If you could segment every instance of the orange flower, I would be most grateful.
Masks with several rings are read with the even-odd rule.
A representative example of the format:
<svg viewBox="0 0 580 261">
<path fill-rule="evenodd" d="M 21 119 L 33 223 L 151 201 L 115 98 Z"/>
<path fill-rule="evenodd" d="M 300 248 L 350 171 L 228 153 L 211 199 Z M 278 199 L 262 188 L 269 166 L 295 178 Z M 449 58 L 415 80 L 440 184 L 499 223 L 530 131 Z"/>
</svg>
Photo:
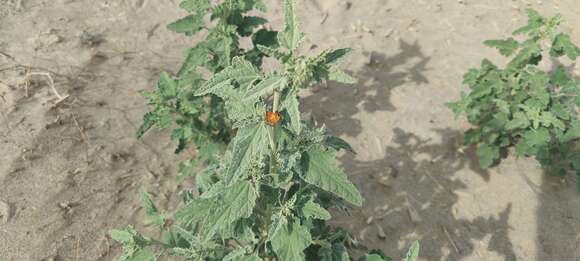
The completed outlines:
<svg viewBox="0 0 580 261">
<path fill-rule="evenodd" d="M 279 122 L 281 119 L 281 115 L 279 112 L 275 112 L 267 111 L 266 114 L 265 119 L 268 124 L 274 126 L 279 123 Z"/>
</svg>

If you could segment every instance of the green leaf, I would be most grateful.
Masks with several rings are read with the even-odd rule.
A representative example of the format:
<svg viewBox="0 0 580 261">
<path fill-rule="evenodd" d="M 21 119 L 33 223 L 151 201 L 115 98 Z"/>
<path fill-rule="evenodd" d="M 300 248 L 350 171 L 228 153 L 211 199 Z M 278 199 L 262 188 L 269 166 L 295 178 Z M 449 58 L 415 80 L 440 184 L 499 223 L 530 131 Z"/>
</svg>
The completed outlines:
<svg viewBox="0 0 580 261">
<path fill-rule="evenodd" d="M 268 47 L 263 45 L 257 45 L 257 49 L 264 54 L 270 57 L 273 57 L 280 60 L 287 59 L 285 58 L 289 57 L 289 54 L 281 51 L 275 48 Z"/>
<path fill-rule="evenodd" d="M 286 111 L 289 117 L 291 130 L 295 132 L 296 136 L 297 135 L 301 134 L 302 126 L 299 108 L 300 104 L 295 90 L 291 90 L 284 98 L 281 104 L 281 109 Z"/>
<path fill-rule="evenodd" d="M 284 216 L 283 216 L 281 212 L 276 212 L 271 218 L 271 223 L 268 232 L 268 238 L 270 241 L 274 239 L 282 229 L 288 226 L 288 219 Z"/>
<path fill-rule="evenodd" d="M 296 13 L 296 0 L 284 0 L 285 22 L 285 27 L 284 31 L 278 34 L 278 40 L 281 45 L 291 51 L 295 50 L 301 42 L 304 36 L 300 31 L 298 27 L 298 23 Z"/>
<path fill-rule="evenodd" d="M 201 96 L 212 93 L 226 99 L 229 93 L 222 90 L 233 83 L 234 80 L 241 88 L 246 88 L 255 81 L 261 77 L 260 72 L 249 62 L 240 57 L 234 57 L 231 65 L 215 75 L 203 85 L 200 89 L 195 92 L 195 96 Z"/>
<path fill-rule="evenodd" d="M 232 158 L 227 167 L 225 179 L 228 184 L 240 177 L 250 168 L 251 164 L 267 153 L 269 146 L 268 130 L 266 125 L 262 121 L 257 123 L 251 124 L 240 128 L 231 143 Z"/>
<path fill-rule="evenodd" d="M 579 139 L 580 137 L 580 121 L 578 120 L 573 120 L 571 124 L 571 126 L 566 132 L 562 138 L 561 141 L 564 142 L 569 142 L 575 139 Z"/>
<path fill-rule="evenodd" d="M 550 51 L 550 55 L 554 57 L 560 57 L 565 55 L 572 60 L 575 61 L 578 56 L 580 56 L 580 49 L 574 44 L 570 38 L 570 36 L 563 33 L 557 35 L 554 39 L 551 50 Z"/>
<path fill-rule="evenodd" d="M 324 220 L 328 220 L 331 218 L 331 214 L 325 209 L 323 208 L 318 204 L 313 201 L 313 199 L 310 199 L 302 208 L 302 213 L 305 218 L 311 218 Z"/>
<path fill-rule="evenodd" d="M 312 243 L 312 239 L 309 231 L 307 227 L 302 226 L 298 223 L 294 222 L 286 226 L 283 226 L 277 234 L 271 241 L 273 249 L 276 254 L 280 260 L 289 260 L 296 261 L 305 260 L 304 250 Z"/>
<path fill-rule="evenodd" d="M 139 251 L 133 254 L 134 255 L 127 259 L 125 260 L 129 261 L 153 261 L 157 260 L 156 256 L 155 255 L 151 250 L 147 249 L 143 249 Z"/>
<path fill-rule="evenodd" d="M 569 84 L 572 80 L 564 68 L 560 66 L 555 70 L 552 73 L 550 78 L 550 82 L 555 85 L 562 86 Z"/>
<path fill-rule="evenodd" d="M 203 28 L 204 24 L 203 19 L 203 15 L 195 14 L 197 15 L 189 15 L 174 22 L 169 24 L 167 27 L 170 30 L 179 33 L 183 33 L 189 36 L 193 35 L 198 32 Z"/>
<path fill-rule="evenodd" d="M 190 49 L 186 58 L 179 71 L 177 75 L 180 77 L 184 77 L 187 74 L 194 71 L 197 67 L 202 65 L 206 63 L 209 59 L 210 55 L 208 49 L 203 46 L 199 45 Z"/>
<path fill-rule="evenodd" d="M 335 63 L 339 61 L 345 56 L 351 52 L 353 50 L 350 48 L 340 48 L 342 49 L 337 49 L 329 52 L 324 55 L 324 59 L 326 64 L 331 64 Z"/>
<path fill-rule="evenodd" d="M 543 17 L 536 11 L 532 9 L 527 9 L 528 19 L 528 24 L 525 26 L 520 28 L 513 32 L 513 35 L 526 34 L 532 34 L 543 26 L 544 26 L 546 19 Z"/>
<path fill-rule="evenodd" d="M 348 74 L 341 70 L 337 68 L 332 68 L 329 73 L 328 79 L 334 81 L 347 84 L 354 84 L 358 81 L 357 80 Z"/>
<path fill-rule="evenodd" d="M 340 138 L 335 136 L 330 135 L 326 137 L 325 141 L 325 145 L 338 151 L 338 150 L 342 149 L 352 153 L 356 153 L 350 144 L 344 140 Z"/>
<path fill-rule="evenodd" d="M 365 261 L 385 261 L 385 259 L 379 255 L 377 254 L 367 254 L 367 255 L 361 258 L 360 260 Z"/>
<path fill-rule="evenodd" d="M 202 13 L 206 11 L 210 6 L 211 5 L 210 0 L 184 0 L 180 3 L 179 7 L 189 12 L 195 11 L 197 13 Z"/>
<path fill-rule="evenodd" d="M 153 202 L 150 196 L 145 190 L 143 187 L 139 190 L 139 192 L 141 196 L 142 203 L 145 209 L 148 216 L 154 224 L 160 227 L 163 227 L 165 223 L 164 217 L 163 216 L 156 207 Z"/>
<path fill-rule="evenodd" d="M 500 148 L 497 146 L 486 144 L 481 144 L 478 148 L 476 153 L 479 159 L 480 166 L 485 169 L 491 167 L 496 161 L 500 156 Z"/>
<path fill-rule="evenodd" d="M 210 214 L 204 218 L 203 227 L 207 237 L 211 238 L 214 233 L 225 230 L 231 227 L 234 222 L 242 218 L 247 218 L 252 214 L 258 194 L 253 185 L 248 181 L 240 181 L 224 189 L 224 194 L 222 199 L 217 202 L 210 211 Z M 216 200 L 215 197 L 209 200 Z"/>
<path fill-rule="evenodd" d="M 158 118 L 156 114 L 152 112 L 149 112 L 144 115 L 142 124 L 139 128 L 136 134 L 138 139 L 141 139 L 147 131 L 153 127 L 157 122 L 157 118 Z"/>
<path fill-rule="evenodd" d="M 508 122 L 505 127 L 507 130 L 524 129 L 530 126 L 530 121 L 524 112 L 517 112 L 515 113 L 514 114 L 513 119 Z"/>
<path fill-rule="evenodd" d="M 343 244 L 337 244 L 339 243 L 326 247 L 321 247 L 318 253 L 322 261 L 350 261 L 350 258 L 346 248 Z"/>
<path fill-rule="evenodd" d="M 416 261 L 419 255 L 420 247 L 420 245 L 418 241 L 417 241 L 413 243 L 413 244 L 410 248 L 405 256 L 402 260 L 403 261 Z"/>
<path fill-rule="evenodd" d="M 522 47 L 518 53 L 508 65 L 507 67 L 508 69 L 517 70 L 522 68 L 528 65 L 537 65 L 541 59 L 542 55 L 541 54 L 542 50 L 540 46 L 537 42 L 531 41 L 526 41 L 522 46 Z"/>
<path fill-rule="evenodd" d="M 287 83 L 287 79 L 285 76 L 277 75 L 270 75 L 254 86 L 249 88 L 246 92 L 242 100 L 243 102 L 254 101 L 254 102 L 259 98 L 263 96 L 272 94 L 275 90 L 279 91 L 286 87 Z"/>
<path fill-rule="evenodd" d="M 360 193 L 357 189 L 348 179 L 347 175 L 336 165 L 335 152 L 334 150 L 324 150 L 317 147 L 313 147 L 306 152 L 307 157 L 303 157 L 306 159 L 306 170 L 304 178 L 307 182 L 327 191 L 331 192 L 351 203 L 361 207 L 363 199 Z"/>
<path fill-rule="evenodd" d="M 524 142 L 530 146 L 533 147 L 537 147 L 546 145 L 550 140 L 551 139 L 550 135 L 549 130 L 545 128 L 541 128 L 541 129 L 527 131 L 523 136 Z"/>
<path fill-rule="evenodd" d="M 506 40 L 490 40 L 484 41 L 484 45 L 498 49 L 502 55 L 508 57 L 515 53 L 515 52 L 519 47 L 519 42 L 517 41 L 513 38 L 509 38 Z"/>
<path fill-rule="evenodd" d="M 131 242 L 132 239 L 133 241 L 133 236 L 130 232 L 123 230 L 116 230 L 114 229 L 110 231 L 110 235 L 112 239 L 123 244 Z"/>
</svg>

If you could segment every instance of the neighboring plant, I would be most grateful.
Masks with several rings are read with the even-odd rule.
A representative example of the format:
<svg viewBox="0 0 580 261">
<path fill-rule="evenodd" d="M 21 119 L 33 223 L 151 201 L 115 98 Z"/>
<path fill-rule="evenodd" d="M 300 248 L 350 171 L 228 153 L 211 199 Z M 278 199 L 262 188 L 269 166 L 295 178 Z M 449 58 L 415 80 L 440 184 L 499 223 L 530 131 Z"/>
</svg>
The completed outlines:
<svg viewBox="0 0 580 261">
<path fill-rule="evenodd" d="M 580 176 L 580 122 L 578 118 L 578 109 L 580 105 L 580 86 L 564 68 L 560 67 L 552 71 L 544 71 L 537 66 L 548 54 L 553 60 L 565 56 L 574 61 L 580 54 L 580 48 L 573 44 L 569 35 L 556 31 L 562 19 L 559 15 L 546 19 L 534 10 L 528 10 L 529 21 L 527 25 L 515 31 L 513 35 L 527 35 L 526 41 L 519 41 L 513 38 L 484 41 L 485 45 L 497 48 L 502 55 L 512 58 L 505 68 L 499 68 L 486 59 L 482 61 L 481 69 L 471 69 L 464 77 L 464 83 L 470 86 L 471 90 L 468 95 L 462 95 L 462 100 L 447 104 L 457 115 L 466 115 L 468 121 L 475 126 L 465 133 L 464 144 L 478 144 L 477 153 L 481 167 L 487 168 L 497 163 L 505 149 L 514 146 L 518 155 L 534 156 L 548 172 L 563 175 L 573 170 Z"/>
<path fill-rule="evenodd" d="M 205 48 L 201 56 L 189 54 L 186 63 L 188 73 L 183 74 L 183 69 L 175 78 L 163 73 L 156 92 L 148 94 L 156 110 L 147 116 L 143 130 L 153 125 L 168 126 L 175 120 L 178 124 L 176 135 L 182 143 L 193 141 L 201 148 L 204 142 L 221 142 L 228 147 L 219 159 L 207 161 L 208 167 L 196 177 L 198 197 L 194 197 L 194 191 L 184 191 L 183 196 L 185 204 L 171 219 L 160 213 L 147 193 L 141 189 L 144 206 L 153 223 L 164 233 L 161 240 L 151 239 L 141 235 L 132 228 L 111 231 L 112 238 L 124 245 L 124 253 L 120 260 L 153 260 L 162 255 L 185 258 L 189 260 L 329 260 L 352 261 L 348 251 L 353 241 L 347 230 L 331 227 L 325 223 L 331 218 L 329 208 L 346 209 L 346 202 L 360 206 L 363 202 L 362 196 L 336 162 L 335 155 L 340 150 L 352 151 L 350 145 L 343 140 L 328 134 L 324 128 L 317 128 L 301 119 L 298 92 L 327 79 L 351 84 L 355 80 L 336 67 L 336 63 L 351 50 L 347 49 L 329 50 L 313 57 L 300 56 L 296 51 L 304 36 L 298 29 L 294 0 L 285 0 L 284 4 L 285 14 L 285 28 L 282 32 L 270 34 L 260 42 L 254 41 L 254 50 L 246 52 L 239 50 L 239 46 L 230 42 L 228 51 L 208 59 L 219 65 L 207 68 Z M 190 34 L 200 29 L 205 12 L 210 11 L 212 18 L 220 17 L 216 26 L 232 34 L 241 30 L 245 35 L 256 35 L 254 24 L 264 24 L 242 14 L 254 7 L 264 8 L 260 1 L 245 0 L 227 1 L 215 6 L 208 0 L 186 0 L 180 5 L 196 13 L 173 24 L 169 27 Z M 264 72 L 260 67 L 263 55 L 277 59 L 281 67 L 276 71 Z M 375 249 L 358 260 L 392 260 L 379 251 Z M 403 260 L 408 261 L 416 260 L 420 246 L 416 242 Z M 211 71 L 211 78 L 205 82 L 197 71 L 199 66 Z M 187 102 L 192 102 L 195 113 L 181 106 Z M 223 43 L 211 43 L 211 49 Z M 179 116 L 176 120 L 171 118 L 172 113 Z M 186 139 L 180 136 L 187 129 Z"/>
</svg>

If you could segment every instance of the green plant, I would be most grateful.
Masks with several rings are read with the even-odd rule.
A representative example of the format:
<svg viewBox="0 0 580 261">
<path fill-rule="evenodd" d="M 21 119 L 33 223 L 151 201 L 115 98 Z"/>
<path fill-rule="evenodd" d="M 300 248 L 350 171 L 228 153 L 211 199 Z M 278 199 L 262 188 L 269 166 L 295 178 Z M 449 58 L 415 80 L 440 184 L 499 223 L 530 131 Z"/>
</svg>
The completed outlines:
<svg viewBox="0 0 580 261">
<path fill-rule="evenodd" d="M 146 211 L 152 222 L 164 233 L 161 240 L 145 237 L 132 228 L 111 231 L 112 238 L 124 245 L 124 253 L 120 260 L 154 260 L 161 255 L 177 256 L 193 260 L 351 260 L 348 250 L 352 239 L 345 229 L 331 227 L 325 223 L 331 218 L 329 208 L 346 209 L 346 202 L 360 206 L 363 202 L 362 196 L 336 162 L 335 155 L 338 150 L 352 151 L 350 145 L 343 140 L 328 134 L 324 128 L 317 128 L 301 119 L 298 92 L 326 79 L 352 84 L 355 80 L 336 67 L 336 63 L 351 50 L 347 49 L 329 50 L 313 57 L 300 56 L 296 50 L 304 36 L 298 29 L 294 0 L 285 0 L 284 4 L 285 14 L 285 30 L 271 35 L 267 46 L 255 41 L 253 51 L 230 50 L 231 59 L 227 58 L 213 71 L 210 80 L 204 80 L 191 69 L 195 83 L 191 82 L 180 72 L 175 78 L 163 73 L 156 93 L 151 95 L 158 97 L 169 90 L 174 101 L 168 105 L 164 103 L 154 103 L 156 110 L 146 118 L 145 129 L 155 124 L 165 126 L 171 124 L 170 112 L 178 115 L 178 129 L 192 128 L 192 122 L 200 125 L 236 129 L 235 134 L 226 133 L 210 138 L 211 129 L 203 128 L 192 136 L 200 135 L 202 141 L 216 139 L 228 146 L 219 159 L 207 161 L 208 167 L 196 177 L 197 197 L 191 189 L 183 193 L 184 205 L 171 219 L 157 209 L 149 195 L 142 189 L 141 194 Z M 180 5 L 185 8 L 202 7 L 178 26 L 173 24 L 169 27 L 189 34 L 200 28 L 202 12 L 211 11 L 211 17 L 222 17 L 220 21 L 244 21 L 248 19 L 242 11 L 257 7 L 264 8 L 260 1 L 244 0 L 226 1 L 213 7 L 208 0 L 186 0 Z M 195 107 L 199 114 L 186 114 L 180 110 L 180 93 L 186 93 L 187 99 L 199 102 Z M 254 22 L 232 24 L 228 31 L 254 35 Z M 280 68 L 267 73 L 260 68 L 263 55 L 279 60 Z M 358 260 L 392 260 L 379 251 L 373 251 Z M 418 257 L 419 244 L 415 242 L 404 260 L 413 261 Z M 205 118 L 214 110 L 219 111 L 220 116 Z M 200 66 L 204 65 L 190 60 L 191 52 L 186 62 Z M 192 121 L 183 125 L 180 121 Z"/>
<path fill-rule="evenodd" d="M 219 4 L 213 4 L 208 0 L 187 0 L 181 2 L 180 7 L 191 13 L 187 16 L 168 25 L 169 30 L 191 36 L 201 32 L 205 32 L 205 38 L 189 49 L 186 57 L 178 73 L 173 77 L 166 73 L 162 73 L 155 90 L 142 93 L 154 110 L 144 115 L 144 120 L 136 135 L 140 138 L 153 126 L 163 129 L 174 125 L 171 137 L 178 142 L 175 153 L 181 153 L 192 141 L 197 150 L 195 159 L 182 163 L 180 172 L 183 178 L 192 172 L 195 163 L 215 163 L 217 155 L 221 154 L 234 135 L 232 128 L 232 122 L 228 119 L 222 99 L 215 95 L 195 96 L 194 91 L 202 86 L 206 82 L 201 73 L 217 74 L 230 65 L 232 57 L 241 57 L 250 62 L 257 68 L 261 67 L 264 54 L 257 49 L 258 45 L 274 48 L 278 45 L 276 40 L 277 32 L 261 27 L 268 21 L 258 16 L 245 15 L 254 10 L 265 11 L 265 6 L 260 0 L 248 1 L 224 1 Z M 247 50 L 239 47 L 244 38 L 252 42 L 253 48 Z M 208 14 L 211 23 L 207 23 Z"/>
<path fill-rule="evenodd" d="M 512 59 L 505 68 L 499 68 L 486 59 L 482 63 L 480 69 L 471 69 L 464 77 L 464 83 L 472 89 L 468 95 L 463 95 L 460 101 L 447 104 L 458 115 L 466 115 L 468 120 L 474 127 L 466 132 L 464 138 L 465 144 L 478 144 L 477 153 L 481 167 L 488 168 L 497 162 L 505 149 L 514 146 L 517 155 L 534 156 L 548 172 L 563 175 L 570 171 L 575 171 L 580 177 L 580 149 L 578 141 L 580 137 L 580 122 L 578 118 L 578 108 L 580 104 L 580 86 L 563 67 L 550 71 L 545 71 L 540 68 L 540 62 L 549 54 L 553 61 L 565 55 L 573 61 L 580 55 L 580 48 L 574 45 L 568 35 L 557 31 L 562 19 L 559 15 L 546 19 L 534 10 L 528 10 L 529 21 L 527 25 L 515 31 L 514 35 L 527 35 L 527 39 L 520 41 L 510 37 L 504 40 L 487 40 L 484 44 L 498 49 L 501 54 Z"/>
</svg>

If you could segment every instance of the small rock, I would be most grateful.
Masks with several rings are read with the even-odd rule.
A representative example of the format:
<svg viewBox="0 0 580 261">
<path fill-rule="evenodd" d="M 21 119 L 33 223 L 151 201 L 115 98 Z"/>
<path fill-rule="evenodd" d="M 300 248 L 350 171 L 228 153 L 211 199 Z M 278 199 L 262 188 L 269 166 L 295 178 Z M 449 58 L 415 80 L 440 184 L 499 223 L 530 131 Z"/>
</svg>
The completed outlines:
<svg viewBox="0 0 580 261">
<path fill-rule="evenodd" d="M 365 241 L 367 232 L 368 231 L 368 227 L 366 227 L 362 229 L 359 233 L 359 238 L 361 241 Z"/>
<path fill-rule="evenodd" d="M 378 235 L 379 239 L 383 239 L 382 240 L 386 239 L 386 235 L 383 228 L 381 228 L 383 227 L 377 224 Z"/>
<path fill-rule="evenodd" d="M 67 210 L 71 208 L 71 206 L 69 202 L 59 202 L 58 205 L 58 207 L 64 210 Z"/>
<path fill-rule="evenodd" d="M 422 219 L 418 213 L 415 209 L 411 207 L 407 207 L 407 211 L 410 219 L 412 223 L 417 224 L 422 222 Z"/>
<path fill-rule="evenodd" d="M 80 35 L 80 40 L 81 44 L 87 46 L 91 47 L 96 46 L 104 42 L 104 39 L 102 35 L 100 34 L 91 33 L 86 31 L 82 31 Z"/>
<path fill-rule="evenodd" d="M 371 216 L 368 217 L 366 221 L 367 224 L 371 224 L 373 222 L 374 218 L 375 217 L 371 215 Z"/>
<path fill-rule="evenodd" d="M 9 204 L 3 201 L 0 201 L 0 224 L 4 224 L 8 222 L 10 218 L 10 213 L 11 209 Z"/>
</svg>

